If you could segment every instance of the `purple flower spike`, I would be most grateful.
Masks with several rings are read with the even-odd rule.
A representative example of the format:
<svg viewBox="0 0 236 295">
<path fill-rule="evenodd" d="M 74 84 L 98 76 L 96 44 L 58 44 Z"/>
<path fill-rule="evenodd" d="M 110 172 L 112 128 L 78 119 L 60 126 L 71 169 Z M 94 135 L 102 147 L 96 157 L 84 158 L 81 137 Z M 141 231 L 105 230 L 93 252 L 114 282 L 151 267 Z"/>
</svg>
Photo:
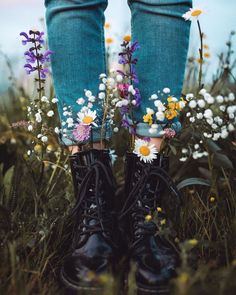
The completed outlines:
<svg viewBox="0 0 236 295">
<path fill-rule="evenodd" d="M 130 52 L 133 53 L 138 49 L 140 48 L 140 46 L 138 42 L 137 41 L 133 43 L 130 48 Z"/>
<path fill-rule="evenodd" d="M 50 62 L 50 58 L 52 53 L 53 55 L 53 51 L 49 50 L 47 50 L 43 55 L 40 60 L 40 61 L 42 64 L 46 62 Z"/>
<path fill-rule="evenodd" d="M 41 32 L 37 35 L 39 36 L 34 39 L 40 43 L 40 44 L 44 44 L 43 35 L 44 37 L 44 32 Z"/>
<path fill-rule="evenodd" d="M 26 62 L 34 64 L 37 59 L 35 55 L 32 51 L 26 51 L 24 54 L 26 58 Z"/>
<path fill-rule="evenodd" d="M 29 37 L 27 33 L 23 32 L 21 32 L 20 35 L 21 36 L 25 37 L 25 40 L 22 40 L 22 44 L 25 45 L 29 42 L 31 42 L 31 38 Z"/>
<path fill-rule="evenodd" d="M 40 77 L 43 79 L 45 79 L 48 73 L 49 73 L 49 69 L 47 68 L 42 68 L 44 69 L 40 69 Z"/>
<path fill-rule="evenodd" d="M 128 62 L 126 58 L 122 55 L 119 57 L 118 63 L 121 64 L 127 64 Z"/>
<path fill-rule="evenodd" d="M 34 67 L 33 68 L 31 64 L 25 64 L 24 67 L 26 71 L 27 74 L 29 75 L 37 69 Z"/>
</svg>

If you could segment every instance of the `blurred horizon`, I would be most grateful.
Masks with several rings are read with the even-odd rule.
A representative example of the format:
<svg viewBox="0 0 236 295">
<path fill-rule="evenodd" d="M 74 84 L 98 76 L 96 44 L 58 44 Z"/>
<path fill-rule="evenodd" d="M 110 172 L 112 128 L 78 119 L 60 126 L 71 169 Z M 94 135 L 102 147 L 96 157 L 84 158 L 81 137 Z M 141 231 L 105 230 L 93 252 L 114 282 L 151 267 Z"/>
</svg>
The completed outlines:
<svg viewBox="0 0 236 295">
<path fill-rule="evenodd" d="M 0 5 L 0 25 L 3 29 L 0 44 L 0 50 L 7 54 L 13 64 L 16 75 L 20 75 L 26 77 L 23 70 L 24 60 L 23 54 L 26 48 L 21 45 L 21 39 L 18 34 L 22 31 L 27 31 L 32 28 L 45 29 L 42 24 L 45 13 L 44 0 L 1 0 Z M 194 0 L 193 6 L 203 8 L 206 12 L 201 19 L 201 23 L 203 31 L 207 36 L 206 43 L 210 46 L 211 62 L 208 71 L 209 77 L 214 71 L 217 64 L 217 55 L 226 47 L 225 44 L 228 38 L 230 31 L 236 30 L 236 22 L 235 18 L 236 4 L 236 0 L 227 0 L 227 6 L 226 1 L 218 0 L 210 0 L 206 1 L 198 0 Z M 119 0 L 119 3 L 111 0 L 105 13 L 107 22 L 111 23 L 110 35 L 121 40 L 122 36 L 130 31 L 130 24 L 129 26 L 130 14 L 126 0 Z M 0 83 L 0 92 L 6 91 L 8 86 L 8 77 L 6 65 L 4 59 L 0 55 L 0 65 L 2 72 Z M 199 41 L 196 23 L 192 23 L 191 39 L 189 53 L 198 52 Z"/>
</svg>

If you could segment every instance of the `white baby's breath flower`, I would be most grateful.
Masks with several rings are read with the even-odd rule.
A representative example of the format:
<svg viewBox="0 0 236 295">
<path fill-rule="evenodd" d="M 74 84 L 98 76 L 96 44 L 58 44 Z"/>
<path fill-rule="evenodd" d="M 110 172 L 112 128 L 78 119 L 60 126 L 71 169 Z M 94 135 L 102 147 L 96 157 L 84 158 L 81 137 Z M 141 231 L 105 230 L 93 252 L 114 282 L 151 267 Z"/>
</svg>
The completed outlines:
<svg viewBox="0 0 236 295">
<path fill-rule="evenodd" d="M 99 85 L 99 89 L 100 91 L 104 91 L 106 88 L 105 83 L 104 85 L 103 83 Z"/>
<path fill-rule="evenodd" d="M 101 79 L 106 77 L 106 74 L 105 73 L 101 73 L 99 76 L 100 80 Z"/>
<path fill-rule="evenodd" d="M 106 97 L 105 92 L 101 92 L 98 94 L 98 98 L 101 99 L 105 99 L 105 95 Z"/>
<path fill-rule="evenodd" d="M 57 98 L 53 98 L 52 101 L 52 103 L 57 103 L 58 101 L 58 99 Z"/>
<path fill-rule="evenodd" d="M 188 149 L 184 148 L 182 148 L 182 152 L 183 154 L 187 154 L 188 153 Z"/>
<path fill-rule="evenodd" d="M 224 101 L 224 100 L 223 96 L 219 95 L 216 97 L 216 101 L 219 103 L 223 103 Z"/>
<path fill-rule="evenodd" d="M 156 115 L 155 113 L 157 120 L 162 121 L 165 119 L 165 114 L 163 112 L 159 111 L 157 113 L 156 111 Z"/>
<path fill-rule="evenodd" d="M 90 102 L 95 102 L 96 99 L 95 96 L 94 97 L 93 95 L 89 97 L 88 100 Z"/>
<path fill-rule="evenodd" d="M 42 120 L 42 118 L 40 113 L 36 113 L 35 115 L 35 119 L 39 124 Z"/>
<path fill-rule="evenodd" d="M 116 77 L 116 81 L 119 83 L 121 83 L 123 80 L 123 76 L 120 74 L 119 73 Z"/>
<path fill-rule="evenodd" d="M 46 96 L 42 96 L 41 101 L 43 102 L 47 102 L 48 104 L 49 101 L 47 97 Z"/>
<path fill-rule="evenodd" d="M 150 98 L 153 100 L 158 99 L 158 98 L 157 94 L 152 94 Z"/>
<path fill-rule="evenodd" d="M 41 137 L 41 141 L 45 143 L 48 141 L 48 137 L 44 135 L 44 136 Z"/>
<path fill-rule="evenodd" d="M 166 109 L 162 102 L 160 100 L 156 100 L 155 99 L 154 104 L 158 109 L 159 112 L 162 112 Z"/>
<path fill-rule="evenodd" d="M 215 100 L 214 99 L 210 94 L 206 93 L 204 96 L 204 98 L 208 104 L 213 104 Z"/>
<path fill-rule="evenodd" d="M 191 100 L 189 103 L 189 107 L 191 108 L 195 108 L 197 105 L 196 101 L 195 100 Z"/>
<path fill-rule="evenodd" d="M 134 105 L 138 104 L 137 103 L 137 101 L 135 99 L 130 102 Z"/>
<path fill-rule="evenodd" d="M 213 115 L 213 113 L 211 109 L 206 109 L 204 112 L 204 116 L 207 120 L 207 118 L 211 118 Z"/>
<path fill-rule="evenodd" d="M 119 131 L 118 127 L 116 127 L 112 130 L 116 133 Z"/>
<path fill-rule="evenodd" d="M 228 97 L 229 101 L 234 101 L 235 100 L 235 96 L 234 93 L 230 93 Z"/>
<path fill-rule="evenodd" d="M 136 92 L 134 88 L 133 89 L 133 85 L 130 85 L 128 88 L 128 92 L 129 92 L 134 95 L 135 95 Z"/>
<path fill-rule="evenodd" d="M 49 117 L 53 117 L 54 113 L 54 112 L 55 111 L 51 110 L 47 112 L 47 116 Z"/>
<path fill-rule="evenodd" d="M 182 162 L 188 161 L 186 160 L 189 158 L 186 157 L 182 157 L 178 160 Z"/>
<path fill-rule="evenodd" d="M 197 119 L 202 119 L 203 118 L 203 114 L 201 112 L 196 114 Z"/>
<path fill-rule="evenodd" d="M 57 127 L 55 127 L 54 130 L 55 133 L 58 134 L 60 133 L 60 129 Z"/>
<path fill-rule="evenodd" d="M 93 105 L 90 101 L 87 105 L 87 106 L 89 109 L 93 108 Z"/>
<path fill-rule="evenodd" d="M 221 105 L 219 108 L 223 113 L 226 109 L 226 106 L 225 105 Z"/>
<path fill-rule="evenodd" d="M 191 93 L 190 93 L 186 95 L 186 100 L 188 101 L 193 98 L 194 98 L 194 95 Z"/>
<path fill-rule="evenodd" d="M 163 93 L 167 94 L 170 93 L 170 89 L 166 87 L 166 88 L 163 89 Z"/>
<path fill-rule="evenodd" d="M 85 99 L 81 97 L 82 98 L 78 98 L 76 102 L 78 105 L 83 105 L 85 103 Z"/>
<path fill-rule="evenodd" d="M 146 141 L 141 139 L 136 139 L 135 142 L 135 147 L 133 152 L 140 158 L 140 160 L 144 161 L 146 163 L 150 163 L 155 159 L 157 158 L 157 154 L 158 152 L 154 144 L 150 144 Z"/>
<path fill-rule="evenodd" d="M 67 118 L 66 123 L 68 124 L 68 128 L 73 127 L 74 123 L 74 122 L 73 118 Z"/>
<path fill-rule="evenodd" d="M 186 117 L 190 117 L 191 115 L 190 111 L 189 113 L 188 111 L 186 114 Z"/>
<path fill-rule="evenodd" d="M 204 108 L 206 104 L 204 100 L 202 99 L 201 99 L 197 101 L 197 103 L 200 108 Z"/>
<path fill-rule="evenodd" d="M 33 130 L 33 126 L 31 125 L 28 126 L 28 131 L 32 131 Z"/>
<path fill-rule="evenodd" d="M 85 96 L 89 98 L 91 95 L 92 97 L 92 92 L 89 90 L 85 90 Z"/>
<path fill-rule="evenodd" d="M 200 90 L 199 93 L 199 94 L 203 96 L 207 93 L 206 88 L 205 90 L 204 88 Z"/>
<path fill-rule="evenodd" d="M 231 132 L 235 130 L 235 126 L 234 125 L 230 123 L 228 126 L 228 130 Z"/>
<path fill-rule="evenodd" d="M 154 110 L 150 108 L 146 108 L 146 113 L 150 115 L 153 115 L 154 114 Z"/>
<path fill-rule="evenodd" d="M 221 138 L 224 139 L 228 137 L 229 133 L 227 130 L 222 130 L 221 133 Z"/>
<path fill-rule="evenodd" d="M 190 117 L 189 120 L 190 122 L 194 123 L 195 122 L 195 118 L 194 117 Z"/>
</svg>

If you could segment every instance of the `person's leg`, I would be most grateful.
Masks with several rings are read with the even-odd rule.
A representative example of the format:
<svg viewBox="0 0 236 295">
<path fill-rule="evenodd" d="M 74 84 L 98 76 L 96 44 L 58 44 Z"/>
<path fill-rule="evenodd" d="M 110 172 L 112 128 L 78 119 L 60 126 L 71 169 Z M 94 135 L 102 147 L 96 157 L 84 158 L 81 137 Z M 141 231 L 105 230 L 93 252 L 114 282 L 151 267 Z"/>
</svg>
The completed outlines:
<svg viewBox="0 0 236 295">
<path fill-rule="evenodd" d="M 136 283 L 139 291 L 167 294 L 169 290 L 168 283 L 175 274 L 178 261 L 178 257 L 172 245 L 167 242 L 164 237 L 158 234 L 158 230 L 167 222 L 165 213 L 161 207 L 164 192 L 166 188 L 173 194 L 177 209 L 179 205 L 180 196 L 168 173 L 169 162 L 167 157 L 160 153 L 156 154 L 156 159 L 149 163 L 145 163 L 134 153 L 127 153 L 125 163 L 125 191 L 126 199 L 119 219 L 124 222 L 123 231 L 129 242 L 130 258 L 136 266 Z M 153 109 L 153 102 L 148 99 L 151 95 L 168 87 L 176 98 L 180 98 L 181 94 L 189 41 L 189 24 L 181 17 L 191 6 L 191 0 L 129 0 L 132 14 L 132 40 L 139 42 L 140 48 L 136 55 L 138 59 L 136 69 L 139 80 L 139 87 L 141 95 L 141 105 L 135 114 L 135 119 L 139 122 L 136 131 L 138 137 L 152 137 L 151 142 L 160 150 L 162 124 L 160 123 L 157 132 L 149 133 L 150 126 L 143 122 L 143 117 L 146 113 L 147 106 Z M 177 119 L 171 127 L 177 131 L 182 127 Z M 154 214 L 158 216 L 153 223 L 152 218 Z"/>
<path fill-rule="evenodd" d="M 103 286 L 98 276 L 109 274 L 116 256 L 115 251 L 113 221 L 114 181 L 112 173 L 110 155 L 108 150 L 91 149 L 84 151 L 79 151 L 73 147 L 72 132 L 65 132 L 67 136 L 62 138 L 65 144 L 70 146 L 73 154 L 70 158 L 71 170 L 76 200 L 72 213 L 75 223 L 73 227 L 73 237 L 71 243 L 71 250 L 65 259 L 61 271 L 61 279 L 66 286 L 79 292 L 86 290 L 99 292 Z M 103 28 L 104 24 L 104 10 L 107 5 L 107 0 L 45 0 L 46 16 L 49 44 L 49 48 L 54 51 L 52 62 L 53 79 L 57 97 L 59 101 L 59 112 L 62 124 L 65 119 L 63 104 L 71 106 L 76 120 L 76 114 L 80 109 L 80 105 L 76 104 L 77 99 L 84 95 L 84 89 L 90 89 L 96 96 L 98 91 L 98 79 L 100 74 L 106 72 Z M 93 133 L 93 142 L 100 141 L 100 129 Z M 97 113 L 102 112 L 97 107 Z M 100 147 L 95 144 L 94 147 Z"/>
<path fill-rule="evenodd" d="M 137 53 L 138 62 L 136 66 L 136 70 L 140 81 L 139 87 L 142 101 L 140 108 L 136 112 L 135 116 L 139 123 L 137 129 L 137 134 L 141 136 L 156 138 L 151 141 L 159 148 L 160 144 L 160 139 L 163 125 L 160 123 L 156 133 L 150 134 L 148 124 L 143 123 L 143 117 L 146 113 L 146 108 L 149 107 L 153 108 L 153 101 L 148 100 L 151 95 L 160 91 L 167 87 L 170 88 L 172 95 L 179 99 L 181 95 L 188 49 L 189 39 L 190 23 L 185 21 L 182 16 L 192 5 L 192 0 L 129 0 L 129 4 L 131 9 L 132 18 L 131 22 L 132 28 L 132 41 L 138 41 L 140 45 L 140 49 Z M 177 119 L 171 126 L 177 132 L 180 130 L 181 126 Z M 161 95 L 159 98 L 162 99 Z"/>
<path fill-rule="evenodd" d="M 76 113 L 82 108 L 76 102 L 79 97 L 84 97 L 84 89 L 92 90 L 93 95 L 98 95 L 99 75 L 106 72 L 104 37 L 104 11 L 107 6 L 107 0 L 45 0 L 46 12 L 46 18 L 49 47 L 54 53 L 51 60 L 54 85 L 56 95 L 59 100 L 58 107 L 60 118 L 64 130 L 66 127 L 63 122 L 67 120 L 64 112 L 63 107 L 68 106 L 72 107 L 74 119 L 76 120 Z M 75 144 L 72 132 L 72 128 L 66 128 L 69 130 L 62 133 L 62 143 L 69 146 Z M 100 141 L 100 128 L 93 132 L 93 142 Z M 110 133 L 108 130 L 105 136 L 110 137 Z M 97 109 L 98 114 L 101 115 L 101 110 Z"/>
</svg>

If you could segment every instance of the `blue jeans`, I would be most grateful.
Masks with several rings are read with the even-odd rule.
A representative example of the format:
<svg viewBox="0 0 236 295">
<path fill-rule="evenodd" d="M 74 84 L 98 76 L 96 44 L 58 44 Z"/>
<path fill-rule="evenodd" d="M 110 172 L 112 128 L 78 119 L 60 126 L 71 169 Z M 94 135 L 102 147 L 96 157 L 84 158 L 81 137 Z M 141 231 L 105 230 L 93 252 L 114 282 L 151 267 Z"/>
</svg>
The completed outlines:
<svg viewBox="0 0 236 295">
<path fill-rule="evenodd" d="M 84 88 L 92 91 L 95 96 L 98 92 L 99 74 L 106 72 L 104 36 L 104 13 L 109 0 L 45 0 L 49 48 L 55 52 L 52 58 L 52 71 L 56 95 L 59 100 L 58 107 L 61 121 L 64 120 L 63 105 L 70 105 L 76 113 L 81 107 L 75 102 L 78 98 L 84 96 Z M 152 137 L 160 137 L 161 126 L 154 135 L 149 133 L 149 125 L 143 123 L 143 116 L 146 112 L 146 107 L 154 107 L 148 98 L 154 93 L 166 87 L 170 88 L 173 95 L 177 97 L 181 97 L 189 40 L 190 22 L 185 21 L 182 16 L 192 5 L 192 0 L 129 0 L 128 3 L 131 10 L 132 40 L 139 42 L 141 49 L 137 52 L 138 62 L 136 69 L 140 82 L 139 87 L 142 99 L 142 103 L 135 116 L 140 122 L 137 127 L 137 135 Z M 72 132 L 68 131 L 67 137 L 61 138 L 66 145 L 71 145 Z M 171 127 L 177 132 L 182 128 L 177 118 Z M 93 141 L 100 141 L 100 131 L 98 127 L 93 134 Z M 106 136 L 111 138 L 111 130 L 107 131 Z"/>
</svg>

